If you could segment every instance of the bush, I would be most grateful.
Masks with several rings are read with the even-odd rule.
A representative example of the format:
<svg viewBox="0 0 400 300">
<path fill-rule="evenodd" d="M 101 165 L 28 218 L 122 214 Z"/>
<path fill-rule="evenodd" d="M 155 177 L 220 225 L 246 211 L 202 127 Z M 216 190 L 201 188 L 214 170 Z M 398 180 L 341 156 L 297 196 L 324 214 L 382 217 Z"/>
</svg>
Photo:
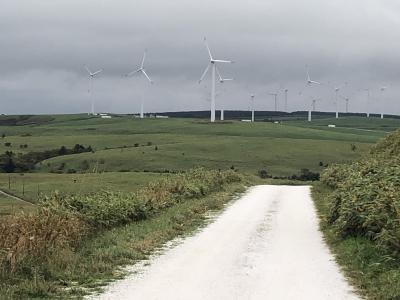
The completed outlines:
<svg viewBox="0 0 400 300">
<path fill-rule="evenodd" d="M 263 179 L 270 178 L 271 178 L 271 175 L 268 174 L 267 170 L 263 169 L 261 170 L 259 170 L 258 173 L 259 177 Z"/>
<path fill-rule="evenodd" d="M 400 160 L 397 156 L 400 152 L 400 130 L 389 135 L 372 149 L 371 153 L 358 162 L 347 165 L 332 165 L 321 174 L 321 181 L 333 189 L 329 197 L 331 203 L 329 220 L 337 233 L 344 237 L 351 236 L 363 236 L 375 242 L 376 246 L 395 255 L 400 257 Z"/>
<path fill-rule="evenodd" d="M 222 189 L 224 184 L 242 181 L 242 176 L 233 171 L 207 171 L 203 169 L 195 169 L 188 172 L 165 178 L 149 184 L 138 192 L 129 194 L 104 191 L 84 196 L 75 196 L 67 195 L 61 196 L 57 194 L 41 199 L 38 214 L 22 215 L 0 219 L 0 265 L 5 270 L 14 271 L 22 266 L 27 259 L 36 260 L 36 265 L 47 258 L 52 253 L 60 249 L 73 249 L 83 237 L 96 232 L 100 229 L 111 227 L 145 219 L 177 203 L 205 195 Z"/>
<path fill-rule="evenodd" d="M 317 181 L 320 179 L 320 175 L 319 173 L 315 173 L 311 171 L 308 169 L 301 169 L 300 171 L 300 175 L 296 175 L 296 174 L 293 175 L 288 177 L 288 179 L 294 180 L 305 181 Z"/>
</svg>

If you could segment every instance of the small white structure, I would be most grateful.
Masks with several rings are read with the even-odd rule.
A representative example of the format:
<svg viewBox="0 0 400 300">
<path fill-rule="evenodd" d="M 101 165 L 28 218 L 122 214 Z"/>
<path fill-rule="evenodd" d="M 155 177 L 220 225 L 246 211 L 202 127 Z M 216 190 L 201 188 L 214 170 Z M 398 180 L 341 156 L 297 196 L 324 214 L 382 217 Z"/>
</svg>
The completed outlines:
<svg viewBox="0 0 400 300">
<path fill-rule="evenodd" d="M 164 119 L 169 118 L 169 116 L 159 115 L 154 116 L 157 118 Z"/>
<path fill-rule="evenodd" d="M 101 118 L 104 119 L 110 119 L 113 117 L 109 115 L 101 115 Z"/>
<path fill-rule="evenodd" d="M 328 127 L 331 128 L 335 128 L 337 126 L 333 124 L 329 124 Z"/>
<path fill-rule="evenodd" d="M 242 120 L 240 121 L 242 122 L 252 122 L 252 120 L 244 119 Z"/>
</svg>

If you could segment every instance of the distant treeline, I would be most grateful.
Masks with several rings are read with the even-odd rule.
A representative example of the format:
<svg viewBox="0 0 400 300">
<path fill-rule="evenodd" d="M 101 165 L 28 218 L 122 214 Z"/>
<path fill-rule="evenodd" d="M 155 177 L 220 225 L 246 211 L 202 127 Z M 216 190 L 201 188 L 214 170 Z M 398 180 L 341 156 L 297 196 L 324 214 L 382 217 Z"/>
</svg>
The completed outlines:
<svg viewBox="0 0 400 300">
<path fill-rule="evenodd" d="M 275 111 L 256 111 L 255 114 L 257 120 L 261 120 L 268 121 L 286 119 L 302 119 L 307 118 L 308 111 L 298 111 L 287 113 L 289 112 Z M 206 119 L 210 117 L 210 111 L 183 111 L 179 112 L 167 112 L 157 113 L 156 115 L 172 117 L 181 118 L 197 118 Z M 247 110 L 246 111 L 240 110 L 224 110 L 224 119 L 251 119 L 251 112 Z M 323 117 L 334 117 L 336 113 L 332 112 L 318 112 L 320 111 L 312 113 L 314 118 Z M 342 116 L 365 116 L 365 113 L 341 113 Z M 219 109 L 216 113 L 216 118 L 219 119 L 220 117 L 220 113 Z M 388 117 L 400 119 L 400 116 L 391 115 Z M 371 114 L 371 117 L 378 117 L 381 115 L 375 114 Z"/>
<path fill-rule="evenodd" d="M 0 126 L 20 126 L 27 125 L 40 124 L 47 123 L 55 119 L 54 118 L 54 117 L 43 115 L 21 115 L 5 116 L 5 115 L 0 117 Z"/>
<path fill-rule="evenodd" d="M 77 143 L 73 148 L 69 148 L 62 146 L 58 149 L 31 152 L 24 154 L 19 154 L 17 155 L 11 151 L 6 151 L 4 154 L 0 155 L 0 172 L 12 173 L 15 172 L 26 172 L 34 169 L 36 164 L 44 160 L 55 157 L 60 156 L 88 152 L 92 152 L 93 150 L 91 146 L 86 147 Z"/>
</svg>

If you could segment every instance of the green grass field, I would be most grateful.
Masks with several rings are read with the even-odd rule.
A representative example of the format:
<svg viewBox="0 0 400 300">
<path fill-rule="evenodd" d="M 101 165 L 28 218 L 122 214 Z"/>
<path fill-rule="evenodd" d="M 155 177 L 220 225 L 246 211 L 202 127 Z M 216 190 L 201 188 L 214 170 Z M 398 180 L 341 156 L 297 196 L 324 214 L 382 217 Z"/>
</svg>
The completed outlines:
<svg viewBox="0 0 400 300">
<path fill-rule="evenodd" d="M 23 175 L 13 174 L 10 192 L 32 201 L 37 199 L 38 194 L 48 194 L 57 191 L 64 193 L 89 193 L 101 189 L 133 191 L 158 176 L 166 176 L 157 173 L 167 171 L 180 171 L 199 166 L 214 169 L 227 169 L 233 167 L 244 173 L 256 174 L 260 169 L 266 169 L 268 173 L 277 176 L 286 176 L 299 173 L 304 167 L 313 171 L 321 171 L 322 165 L 355 160 L 375 142 L 388 132 L 400 126 L 400 120 L 371 118 L 349 117 L 338 119 L 319 119 L 313 122 L 294 120 L 286 120 L 280 124 L 265 122 L 248 123 L 236 121 L 228 121 L 212 124 L 204 120 L 190 119 L 136 119 L 125 116 L 118 116 L 111 119 L 103 119 L 82 114 L 75 115 L 39 116 L 27 117 L 13 125 L 0 125 L 0 135 L 6 135 L 0 141 L 0 154 L 10 150 L 15 154 L 56 149 L 64 146 L 71 148 L 76 144 L 93 147 L 95 153 L 84 153 L 55 157 L 39 163 L 33 173 Z M 8 174 L 0 174 L 0 187 L 8 191 Z M 7 124 L 7 117 L 1 116 L 0 124 Z M 338 128 L 328 128 L 327 124 L 335 124 Z M 356 150 L 352 151 L 351 144 L 356 145 Z M 77 172 L 77 174 L 66 174 L 69 172 Z M 26 144 L 27 148 L 19 147 Z"/>
</svg>

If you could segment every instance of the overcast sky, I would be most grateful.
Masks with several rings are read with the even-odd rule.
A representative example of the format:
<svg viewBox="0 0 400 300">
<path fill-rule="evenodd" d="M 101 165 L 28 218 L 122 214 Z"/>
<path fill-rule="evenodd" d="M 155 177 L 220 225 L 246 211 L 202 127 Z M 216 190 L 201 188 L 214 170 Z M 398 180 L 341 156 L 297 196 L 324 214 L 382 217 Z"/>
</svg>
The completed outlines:
<svg viewBox="0 0 400 300">
<path fill-rule="evenodd" d="M 350 98 L 350 111 L 362 111 L 381 112 L 381 106 L 385 112 L 400 114 L 399 89 L 400 59 L 400 2 L 396 0 L 249 0 L 245 1 L 229 0 L 168 0 L 0 0 L 0 113 L 12 114 L 33 113 L 65 113 L 86 112 L 90 111 L 90 101 L 88 77 L 84 67 L 86 63 L 93 71 L 104 67 L 104 72 L 95 79 L 92 95 L 96 101 L 96 112 L 139 112 L 141 96 L 145 100 L 145 111 L 204 110 L 210 107 L 210 75 L 199 86 L 198 81 L 208 62 L 208 56 L 202 39 L 206 36 L 214 56 L 219 59 L 232 59 L 236 64 L 219 66 L 224 77 L 234 77 L 235 81 L 218 85 L 217 108 L 234 109 L 249 109 L 250 92 L 256 94 L 256 109 L 273 110 L 273 97 L 267 93 L 280 91 L 279 108 L 283 111 L 283 88 L 289 89 L 288 98 L 289 110 L 307 110 L 313 97 L 321 100 L 317 104 L 317 110 L 335 111 L 333 86 L 348 85 L 341 90 L 342 96 Z M 146 48 L 148 52 L 145 68 L 156 84 L 150 86 L 142 77 L 125 78 L 121 75 L 136 69 Z M 310 66 L 311 80 L 321 81 L 324 85 L 304 89 L 306 77 L 306 63 Z M 370 103 L 367 103 L 367 87 L 371 90 Z M 380 90 L 381 86 L 389 87 L 383 94 Z M 344 110 L 344 101 L 340 100 L 340 110 Z"/>
</svg>

